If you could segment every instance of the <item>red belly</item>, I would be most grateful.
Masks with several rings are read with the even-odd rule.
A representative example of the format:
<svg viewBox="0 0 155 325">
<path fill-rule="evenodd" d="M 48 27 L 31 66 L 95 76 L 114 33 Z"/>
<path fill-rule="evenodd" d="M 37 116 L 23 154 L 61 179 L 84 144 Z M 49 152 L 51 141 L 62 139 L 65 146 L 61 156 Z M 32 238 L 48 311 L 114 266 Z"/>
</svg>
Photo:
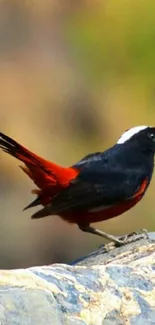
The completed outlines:
<svg viewBox="0 0 155 325">
<path fill-rule="evenodd" d="M 143 196 L 139 196 L 131 199 L 118 204 L 114 206 L 108 207 L 106 208 L 108 209 L 103 208 L 103 210 L 97 211 L 96 212 L 80 211 L 76 213 L 77 212 L 67 212 L 60 216 L 62 217 L 62 218 L 70 223 L 74 223 L 83 225 L 87 225 L 92 223 L 99 222 L 115 217 L 122 214 L 131 208 L 139 202 L 142 197 Z"/>
</svg>

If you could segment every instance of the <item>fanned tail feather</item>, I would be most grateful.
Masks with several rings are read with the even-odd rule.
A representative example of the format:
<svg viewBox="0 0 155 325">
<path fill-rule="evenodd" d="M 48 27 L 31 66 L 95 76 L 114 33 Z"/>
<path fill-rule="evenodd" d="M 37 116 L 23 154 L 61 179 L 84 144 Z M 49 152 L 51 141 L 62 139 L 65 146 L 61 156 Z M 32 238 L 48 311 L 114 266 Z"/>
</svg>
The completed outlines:
<svg viewBox="0 0 155 325">
<path fill-rule="evenodd" d="M 16 141 L 2 133 L 0 133 L 0 148 L 5 152 L 18 159 L 26 165 L 20 167 L 33 181 L 37 185 L 38 189 L 33 190 L 32 193 L 38 194 L 37 198 L 26 207 L 25 206 L 24 210 L 41 204 L 44 205 L 48 205 L 51 201 L 53 196 L 59 192 L 63 188 L 69 185 L 71 180 L 77 176 L 79 172 L 77 168 L 71 168 L 73 167 L 65 168 L 60 166 L 54 163 L 44 159 L 38 156 L 16 142 Z"/>
<path fill-rule="evenodd" d="M 30 203 L 30 204 L 26 206 L 23 210 L 24 211 L 30 208 L 37 206 L 41 204 L 40 197 L 39 196 L 34 200 Z"/>
<path fill-rule="evenodd" d="M 37 219 L 49 216 L 50 214 L 51 216 L 51 204 L 48 205 L 36 212 L 31 216 L 31 219 Z"/>
</svg>

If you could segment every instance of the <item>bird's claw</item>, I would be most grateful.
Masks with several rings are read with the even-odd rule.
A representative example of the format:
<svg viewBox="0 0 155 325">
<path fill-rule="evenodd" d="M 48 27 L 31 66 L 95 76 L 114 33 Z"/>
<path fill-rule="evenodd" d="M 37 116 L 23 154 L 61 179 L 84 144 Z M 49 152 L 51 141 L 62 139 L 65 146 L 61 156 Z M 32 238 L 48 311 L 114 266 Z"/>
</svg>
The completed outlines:
<svg viewBox="0 0 155 325">
<path fill-rule="evenodd" d="M 141 239 L 146 239 L 148 238 L 147 234 L 147 230 L 145 229 L 140 229 L 139 231 L 127 234 L 127 235 L 119 237 L 116 238 L 115 244 L 116 246 L 120 246 L 134 242 Z"/>
</svg>

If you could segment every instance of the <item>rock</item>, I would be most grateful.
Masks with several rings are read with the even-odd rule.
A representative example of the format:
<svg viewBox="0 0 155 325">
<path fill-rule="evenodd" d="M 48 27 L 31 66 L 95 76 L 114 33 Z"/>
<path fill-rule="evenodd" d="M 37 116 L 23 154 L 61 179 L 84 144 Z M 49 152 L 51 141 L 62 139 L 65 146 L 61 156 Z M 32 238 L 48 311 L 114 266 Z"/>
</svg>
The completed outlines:
<svg viewBox="0 0 155 325">
<path fill-rule="evenodd" d="M 155 234 L 149 233 L 147 239 L 143 239 L 133 243 L 117 248 L 111 243 L 102 247 L 87 256 L 72 263 L 72 265 L 56 264 L 48 266 L 34 267 L 26 269 L 10 270 L 0 270 L 0 324 L 3 325 L 72 325 L 121 325 L 125 324 L 138 325 L 151 325 L 155 324 Z"/>
</svg>

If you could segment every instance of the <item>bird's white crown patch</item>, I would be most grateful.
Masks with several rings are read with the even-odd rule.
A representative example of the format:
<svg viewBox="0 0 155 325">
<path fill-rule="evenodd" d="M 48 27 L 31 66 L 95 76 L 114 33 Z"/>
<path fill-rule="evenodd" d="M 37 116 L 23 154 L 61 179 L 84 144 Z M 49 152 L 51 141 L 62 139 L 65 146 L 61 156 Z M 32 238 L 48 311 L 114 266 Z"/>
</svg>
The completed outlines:
<svg viewBox="0 0 155 325">
<path fill-rule="evenodd" d="M 135 127 L 134 127 L 130 129 L 129 129 L 123 133 L 117 142 L 117 144 L 122 144 L 129 140 L 132 136 L 149 127 L 147 126 L 137 126 Z"/>
</svg>

